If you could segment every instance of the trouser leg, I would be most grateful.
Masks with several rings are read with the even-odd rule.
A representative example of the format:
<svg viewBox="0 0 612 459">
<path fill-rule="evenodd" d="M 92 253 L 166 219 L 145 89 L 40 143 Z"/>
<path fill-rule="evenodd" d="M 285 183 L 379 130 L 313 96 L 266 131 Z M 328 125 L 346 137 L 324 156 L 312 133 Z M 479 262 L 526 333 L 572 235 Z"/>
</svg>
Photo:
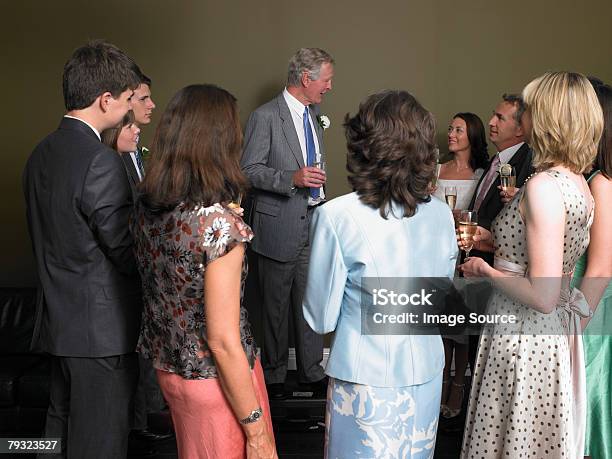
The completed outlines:
<svg viewBox="0 0 612 459">
<path fill-rule="evenodd" d="M 84 458 L 93 459 L 122 458 L 127 457 L 128 437 L 131 426 L 134 407 L 133 400 L 138 374 L 137 353 L 100 358 L 66 358 L 71 380 L 70 405 L 70 416 L 68 432 L 68 458 Z"/>
<path fill-rule="evenodd" d="M 263 312 L 263 330 L 264 340 L 262 350 L 262 362 L 266 384 L 283 383 L 286 379 L 288 355 L 288 318 L 291 290 L 295 267 L 295 263 L 289 262 L 285 263 L 276 261 L 258 254 L 259 278 Z"/>
<path fill-rule="evenodd" d="M 296 350 L 296 360 L 298 372 L 298 382 L 305 383 L 320 381 L 325 375 L 321 363 L 323 356 L 323 336 L 314 332 L 304 318 L 302 304 L 307 281 L 308 270 L 310 251 L 310 246 L 304 246 L 298 255 L 296 263 L 294 281 L 291 293 L 291 306 L 294 329 L 294 334 Z"/>
<path fill-rule="evenodd" d="M 51 362 L 50 399 L 46 420 L 44 438 L 60 438 L 62 450 L 61 454 L 53 455 L 46 454 L 37 456 L 42 459 L 55 458 L 66 458 L 66 451 L 70 404 L 70 381 L 68 373 L 65 370 L 65 364 L 62 357 L 52 357 Z"/>
</svg>

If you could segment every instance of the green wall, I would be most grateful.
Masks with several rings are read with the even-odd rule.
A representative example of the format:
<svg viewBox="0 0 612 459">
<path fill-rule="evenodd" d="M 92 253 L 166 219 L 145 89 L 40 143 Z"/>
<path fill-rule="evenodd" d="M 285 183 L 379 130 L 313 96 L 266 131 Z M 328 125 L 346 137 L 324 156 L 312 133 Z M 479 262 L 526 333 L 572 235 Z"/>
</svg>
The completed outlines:
<svg viewBox="0 0 612 459">
<path fill-rule="evenodd" d="M 276 94 L 283 87 L 288 57 L 300 46 L 321 46 L 337 59 L 334 90 L 326 96 L 322 110 L 333 122 L 325 137 L 329 174 L 328 189 L 332 197 L 348 191 L 344 169 L 344 140 L 341 126 L 344 114 L 356 111 L 359 101 L 372 92 L 391 87 L 410 90 L 437 118 L 441 150 L 446 151 L 445 132 L 450 115 L 458 111 L 474 111 L 486 122 L 501 93 L 519 91 L 531 79 L 547 70 L 570 69 L 612 81 L 612 4 L 609 0 L 576 1 L 558 0 L 495 2 L 481 0 L 451 1 L 328 1 L 292 2 L 280 0 L 236 1 L 105 0 L 97 2 L 69 0 L 44 1 L 24 0 L 18 2 L 1 1 L 3 22 L 0 31 L 0 80 L 3 93 L 0 128 L 2 166 L 0 170 L 1 212 L 0 238 L 1 244 L 0 286 L 32 286 L 35 279 L 20 182 L 23 165 L 35 144 L 58 125 L 63 109 L 61 90 L 62 67 L 73 50 L 90 38 L 104 38 L 124 48 L 153 80 L 153 96 L 158 106 L 152 125 L 143 132 L 144 144 L 148 144 L 161 111 L 176 89 L 194 82 L 209 82 L 221 85 L 238 97 L 244 122 L 250 111 Z"/>
</svg>

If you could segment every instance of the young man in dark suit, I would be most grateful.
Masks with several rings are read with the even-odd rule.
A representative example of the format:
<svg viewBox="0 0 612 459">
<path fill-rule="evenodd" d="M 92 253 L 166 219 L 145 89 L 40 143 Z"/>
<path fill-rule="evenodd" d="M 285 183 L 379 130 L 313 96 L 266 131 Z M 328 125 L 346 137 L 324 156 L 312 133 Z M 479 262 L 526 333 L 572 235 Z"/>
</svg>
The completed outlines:
<svg viewBox="0 0 612 459">
<path fill-rule="evenodd" d="M 145 444 L 170 438 L 173 434 L 167 433 L 159 433 L 149 430 L 148 419 L 148 413 L 160 411 L 166 406 L 158 384 L 155 371 L 150 360 L 145 359 L 138 355 L 139 371 L 138 382 L 134 398 L 134 420 L 131 433 L 132 438 L 136 439 Z M 142 72 L 136 64 L 134 69 L 139 78 L 139 83 L 131 100 L 132 111 L 134 115 L 134 123 L 140 128 L 151 123 L 152 112 L 156 107 L 151 95 L 151 79 Z M 144 178 L 145 172 L 144 165 L 143 148 L 139 146 L 136 151 L 120 154 L 125 165 L 134 201 L 137 199 L 137 186 Z"/>
<path fill-rule="evenodd" d="M 128 217 L 132 207 L 132 196 L 124 166 L 118 154 L 100 142 L 100 132 L 118 124 L 131 107 L 131 97 L 139 82 L 131 59 L 115 46 L 96 40 L 76 50 L 64 67 L 63 82 L 64 99 L 67 112 L 57 129 L 38 144 L 28 160 L 23 175 L 23 185 L 27 209 L 27 219 L 43 295 L 37 314 L 37 346 L 53 355 L 50 401 L 44 437 L 62 438 L 62 457 L 87 458 L 118 458 L 126 456 L 133 396 L 138 370 L 135 348 L 139 331 L 141 304 L 132 240 L 128 230 Z"/>
<path fill-rule="evenodd" d="M 135 124 L 140 128 L 151 123 L 152 112 L 156 107 L 151 95 L 151 79 L 143 73 L 137 65 L 134 69 L 138 76 L 140 83 L 134 91 L 134 95 L 131 101 Z M 125 153 L 121 155 L 126 167 L 134 195 L 136 197 L 136 187 L 144 178 L 143 148 L 139 147 L 135 152 Z"/>
</svg>

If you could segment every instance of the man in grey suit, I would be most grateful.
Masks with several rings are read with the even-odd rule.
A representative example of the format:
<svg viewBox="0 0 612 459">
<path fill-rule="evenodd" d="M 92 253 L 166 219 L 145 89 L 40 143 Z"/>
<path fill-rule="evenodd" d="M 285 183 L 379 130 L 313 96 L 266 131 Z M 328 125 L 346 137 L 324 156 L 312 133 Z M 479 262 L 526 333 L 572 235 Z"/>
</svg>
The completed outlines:
<svg viewBox="0 0 612 459">
<path fill-rule="evenodd" d="M 322 138 L 323 130 L 318 107 L 325 93 L 332 89 L 334 59 L 323 50 L 316 48 L 301 48 L 289 61 L 287 85 L 281 94 L 255 110 L 250 116 L 245 131 L 245 144 L 241 165 L 253 188 L 253 197 L 250 222 L 256 236 L 251 247 L 258 254 L 259 280 L 263 303 L 263 317 L 264 335 L 262 362 L 270 398 L 283 399 L 288 360 L 288 328 L 290 310 L 293 321 L 299 383 L 310 383 L 316 392 L 324 389 L 325 377 L 321 365 L 323 344 L 322 337 L 314 333 L 304 319 L 302 313 L 302 299 L 305 288 L 309 256 L 309 225 L 313 209 L 324 201 L 325 170 L 315 165 L 324 159 Z"/>
</svg>

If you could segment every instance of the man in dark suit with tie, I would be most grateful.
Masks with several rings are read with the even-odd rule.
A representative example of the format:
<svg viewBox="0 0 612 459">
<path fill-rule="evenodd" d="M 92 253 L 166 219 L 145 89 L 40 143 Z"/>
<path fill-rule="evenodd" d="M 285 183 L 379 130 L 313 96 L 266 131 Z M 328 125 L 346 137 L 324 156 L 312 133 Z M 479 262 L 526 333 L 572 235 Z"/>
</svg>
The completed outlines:
<svg viewBox="0 0 612 459">
<path fill-rule="evenodd" d="M 501 102 L 497 105 L 489 122 L 489 138 L 496 148 L 497 152 L 492 158 L 486 171 L 482 174 L 471 201 L 469 208 L 478 211 L 478 225 L 489 230 L 492 222 L 504 206 L 504 199 L 499 189 L 500 185 L 499 168 L 501 164 L 508 164 L 513 167 L 516 175 L 516 190 L 522 186 L 527 178 L 533 171 L 531 150 L 525 142 L 525 134 L 520 121 L 525 110 L 525 106 L 520 96 L 511 94 L 503 94 Z M 470 253 L 471 256 L 477 256 L 486 260 L 489 264 L 493 265 L 493 254 L 489 252 L 478 251 L 476 246 Z"/>
<path fill-rule="evenodd" d="M 250 217 L 255 236 L 251 247 L 258 255 L 259 281 L 263 302 L 264 339 L 262 353 L 262 362 L 270 398 L 283 398 L 288 361 L 288 329 L 289 311 L 292 315 L 299 383 L 311 383 L 315 391 L 321 391 L 326 381 L 321 365 L 323 345 L 322 337 L 313 332 L 302 316 L 302 301 L 307 277 L 309 254 L 309 225 L 313 210 L 324 198 L 325 172 L 314 165 L 323 158 L 323 125 L 320 121 L 318 107 L 325 93 L 331 90 L 334 61 L 329 54 L 319 48 L 302 48 L 290 59 L 286 89 L 269 102 L 258 108 L 250 115 L 245 132 L 245 143 L 241 165 L 253 188 L 253 199 Z"/>
<path fill-rule="evenodd" d="M 133 61 L 119 49 L 105 42 L 95 41 L 76 50 L 64 67 L 63 90 L 67 113 L 56 130 L 38 144 L 28 160 L 23 175 L 23 185 L 27 209 L 27 219 L 43 295 L 37 314 L 37 346 L 53 355 L 50 398 L 44 437 L 62 438 L 63 457 L 82 458 L 117 458 L 126 456 L 133 396 L 138 370 L 135 348 L 139 331 L 141 311 L 140 293 L 131 237 L 128 230 L 128 217 L 132 207 L 132 197 L 124 165 L 117 153 L 100 142 L 100 132 L 118 124 L 131 107 L 130 101 L 139 80 L 132 69 Z"/>
<path fill-rule="evenodd" d="M 501 102 L 497 105 L 489 122 L 489 135 L 491 142 L 495 145 L 497 152 L 491 159 L 488 169 L 483 173 L 472 198 L 469 208 L 478 212 L 478 225 L 490 231 L 492 222 L 502 209 L 509 196 L 503 196 L 504 192 L 500 192 L 500 177 L 498 172 L 501 164 L 510 164 L 514 169 L 516 177 L 516 188 L 514 194 L 522 186 L 529 175 L 533 173 L 532 158 L 532 152 L 525 140 L 525 133 L 521 124 L 521 119 L 526 107 L 520 95 L 504 94 Z M 479 250 L 477 242 L 469 255 L 482 258 L 493 266 L 494 256 L 492 252 Z M 478 336 L 470 336 L 469 351 L 469 359 L 472 369 L 475 361 L 478 343 Z"/>
</svg>

